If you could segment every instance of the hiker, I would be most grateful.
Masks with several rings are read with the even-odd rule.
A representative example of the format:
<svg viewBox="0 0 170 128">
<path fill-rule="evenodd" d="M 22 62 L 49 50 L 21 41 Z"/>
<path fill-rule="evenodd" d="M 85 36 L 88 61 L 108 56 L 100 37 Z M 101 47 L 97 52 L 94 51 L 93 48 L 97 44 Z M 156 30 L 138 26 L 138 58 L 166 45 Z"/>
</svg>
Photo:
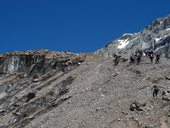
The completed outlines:
<svg viewBox="0 0 170 128">
<path fill-rule="evenodd" d="M 132 53 L 129 59 L 130 59 L 130 62 L 128 63 L 132 64 L 135 63 L 135 55 Z"/>
<path fill-rule="evenodd" d="M 140 64 L 143 52 L 141 51 L 143 50 L 137 49 L 135 52 L 136 59 L 137 65 Z"/>
<path fill-rule="evenodd" d="M 120 60 L 121 56 L 114 54 L 113 53 L 114 61 L 113 59 L 114 65 L 114 66 L 118 65 L 118 64 Z"/>
<path fill-rule="evenodd" d="M 157 97 L 159 90 L 159 89 L 157 85 L 154 85 L 153 88 L 153 97 Z"/>
<path fill-rule="evenodd" d="M 155 63 L 158 64 L 160 59 L 160 54 L 158 53 L 157 52 L 156 57 Z"/>
<path fill-rule="evenodd" d="M 149 51 L 149 56 L 151 63 L 153 63 L 154 55 L 153 51 Z"/>
<path fill-rule="evenodd" d="M 143 52 L 141 51 L 143 50 L 139 50 L 137 54 L 137 59 L 136 57 L 137 61 L 137 64 L 140 64 Z"/>
<path fill-rule="evenodd" d="M 136 58 L 137 65 L 140 64 L 141 58 L 140 54 L 139 56 L 138 54 Z"/>
</svg>

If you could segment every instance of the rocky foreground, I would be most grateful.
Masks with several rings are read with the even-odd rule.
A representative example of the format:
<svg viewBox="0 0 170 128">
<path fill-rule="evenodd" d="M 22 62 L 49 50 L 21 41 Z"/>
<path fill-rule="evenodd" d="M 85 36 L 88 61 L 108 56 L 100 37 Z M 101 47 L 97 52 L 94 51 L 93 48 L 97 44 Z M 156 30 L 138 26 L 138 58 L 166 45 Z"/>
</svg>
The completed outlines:
<svg viewBox="0 0 170 128">
<path fill-rule="evenodd" d="M 0 81 L 0 128 L 170 128 L 170 60 L 161 57 L 160 64 L 150 64 L 148 57 L 142 57 L 142 61 L 140 65 L 133 64 L 129 65 L 129 56 L 123 54 L 117 59 L 113 57 L 109 58 L 106 58 L 101 55 L 97 55 L 92 53 L 86 54 L 75 54 L 66 52 L 61 53 L 39 50 L 40 51 L 18 52 L 1 55 L 0 59 L 1 63 L 0 66 L 1 70 Z M 161 88 L 157 98 L 152 97 L 152 89 L 153 85 L 157 85 Z M 137 103 L 137 107 L 133 105 Z"/>
</svg>

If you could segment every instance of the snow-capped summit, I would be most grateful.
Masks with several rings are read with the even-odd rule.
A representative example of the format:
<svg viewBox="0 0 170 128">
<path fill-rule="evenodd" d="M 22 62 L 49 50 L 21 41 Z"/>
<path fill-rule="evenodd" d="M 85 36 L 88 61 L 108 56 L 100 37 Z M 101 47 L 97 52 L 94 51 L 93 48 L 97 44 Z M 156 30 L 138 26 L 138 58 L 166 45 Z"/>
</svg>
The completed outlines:
<svg viewBox="0 0 170 128">
<path fill-rule="evenodd" d="M 141 32 L 132 34 L 130 33 L 126 33 L 124 34 L 119 38 L 106 45 L 106 47 L 101 49 L 97 51 L 97 53 L 102 54 L 106 55 L 104 56 L 109 56 L 115 53 L 127 53 L 129 54 L 133 52 L 138 48 L 143 50 L 152 49 L 156 52 L 160 52 L 163 56 L 170 58 L 170 15 L 166 16 L 167 17 L 157 19 L 147 26 Z"/>
</svg>

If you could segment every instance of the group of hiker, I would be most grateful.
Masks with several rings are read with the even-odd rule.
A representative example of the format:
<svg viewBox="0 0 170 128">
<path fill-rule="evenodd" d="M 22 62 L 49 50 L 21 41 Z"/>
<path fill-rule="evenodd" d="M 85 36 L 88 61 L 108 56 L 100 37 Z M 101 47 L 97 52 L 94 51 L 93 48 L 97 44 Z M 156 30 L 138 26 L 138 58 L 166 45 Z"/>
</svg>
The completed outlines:
<svg viewBox="0 0 170 128">
<path fill-rule="evenodd" d="M 151 63 L 153 63 L 155 57 L 155 62 L 156 64 L 160 62 L 160 54 L 158 53 L 154 53 L 153 50 L 149 50 L 143 51 L 141 49 L 137 49 L 134 53 L 131 54 L 129 60 L 130 60 L 130 64 L 136 63 L 137 65 L 140 64 L 142 56 L 147 56 L 150 60 Z"/>
<path fill-rule="evenodd" d="M 130 64 L 137 62 L 136 63 L 136 64 L 140 64 L 142 56 L 143 56 L 143 51 L 139 49 L 138 49 L 133 53 L 132 54 L 130 57 Z"/>
<path fill-rule="evenodd" d="M 158 53 L 156 53 L 154 54 L 153 50 L 149 50 L 145 52 L 146 56 L 150 58 L 151 63 L 153 63 L 154 58 L 155 56 L 155 63 L 159 63 L 160 58 L 160 54 Z"/>
<path fill-rule="evenodd" d="M 156 64 L 160 63 L 160 54 L 158 53 L 154 53 L 154 51 L 153 50 L 149 50 L 143 51 L 140 49 L 135 49 L 137 50 L 133 53 L 131 55 L 129 59 L 131 61 L 128 63 L 132 64 L 136 63 L 138 66 L 141 62 L 141 60 L 143 56 L 147 56 L 145 57 L 149 58 L 151 64 L 154 63 L 154 59 L 155 57 L 155 62 Z M 153 97 L 157 97 L 159 91 L 159 87 L 156 85 L 154 85 L 152 89 L 153 89 Z"/>
<path fill-rule="evenodd" d="M 150 61 L 150 62 L 152 65 L 155 61 L 155 65 L 156 64 L 160 63 L 160 53 L 158 52 L 155 53 L 153 50 L 146 50 L 144 51 L 140 49 L 136 49 L 135 52 L 130 55 L 129 59 L 129 63 L 131 64 L 135 64 L 139 65 L 141 62 L 143 56 L 147 57 Z M 160 86 L 154 85 L 152 89 L 153 91 L 152 95 L 153 97 L 157 97 L 157 96 L 160 90 L 159 87 Z M 121 56 L 119 56 L 115 54 L 113 54 L 114 59 L 115 57 L 114 62 L 114 66 L 115 66 L 119 63 Z M 127 60 L 122 60 L 125 61 Z"/>
</svg>

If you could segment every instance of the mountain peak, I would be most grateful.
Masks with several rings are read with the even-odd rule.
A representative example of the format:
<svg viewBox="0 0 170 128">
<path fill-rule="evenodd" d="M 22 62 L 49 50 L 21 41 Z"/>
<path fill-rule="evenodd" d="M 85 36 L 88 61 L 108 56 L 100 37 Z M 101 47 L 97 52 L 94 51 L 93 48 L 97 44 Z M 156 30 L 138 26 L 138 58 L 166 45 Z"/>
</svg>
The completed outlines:
<svg viewBox="0 0 170 128">
<path fill-rule="evenodd" d="M 149 25 L 144 29 L 154 32 L 155 33 L 156 33 L 160 31 L 166 30 L 166 29 L 170 28 L 170 15 L 165 16 L 167 17 L 159 18 L 155 20 Z"/>
<path fill-rule="evenodd" d="M 119 38 L 106 45 L 106 47 L 99 50 L 95 53 L 102 54 L 104 54 L 106 57 L 111 56 L 116 53 L 125 53 L 129 54 L 133 52 L 138 48 L 143 50 L 144 51 L 150 49 L 155 50 L 153 51 L 158 52 L 164 56 L 170 58 L 170 19 L 170 15 L 167 16 L 163 18 L 159 18 L 152 22 L 151 24 L 144 28 L 144 30 L 138 33 L 130 34 L 124 34 Z"/>
</svg>

